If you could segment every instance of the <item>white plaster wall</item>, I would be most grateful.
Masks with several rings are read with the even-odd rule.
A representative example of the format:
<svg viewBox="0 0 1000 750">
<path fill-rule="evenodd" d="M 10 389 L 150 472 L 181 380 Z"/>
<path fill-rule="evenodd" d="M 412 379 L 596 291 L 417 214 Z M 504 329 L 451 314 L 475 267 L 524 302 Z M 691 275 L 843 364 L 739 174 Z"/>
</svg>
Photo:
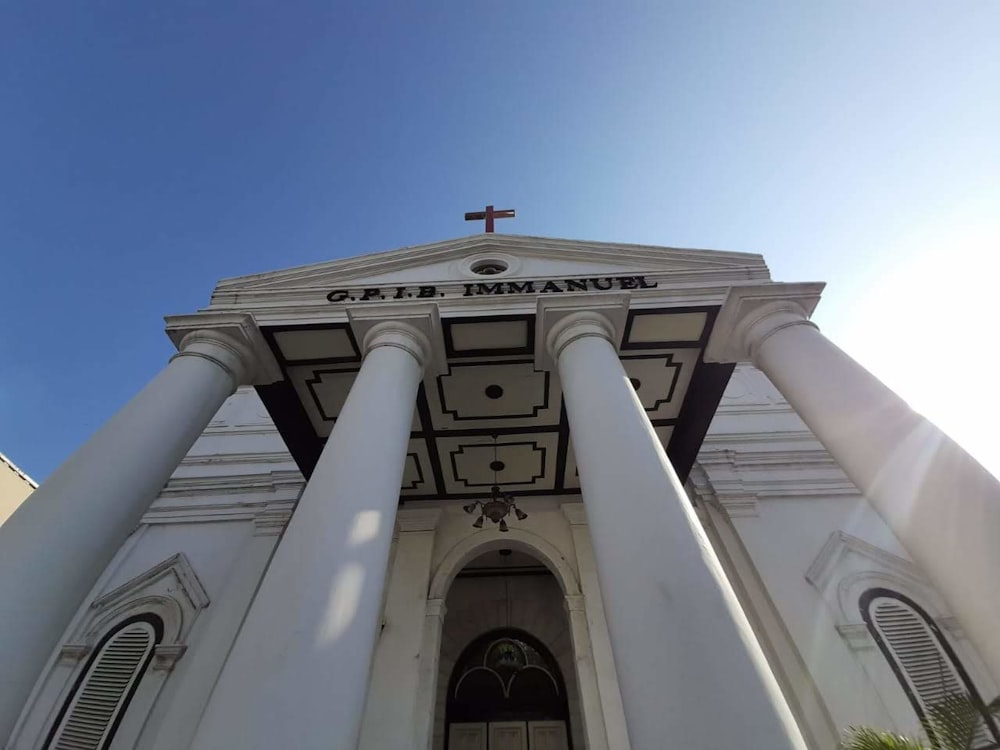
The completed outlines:
<svg viewBox="0 0 1000 750">
<path fill-rule="evenodd" d="M 918 732 L 919 722 L 890 667 L 870 639 L 865 643 L 864 633 L 854 629 L 854 644 L 836 628 L 846 622 L 841 607 L 833 605 L 835 581 L 825 593 L 806 576 L 833 533 L 843 532 L 875 547 L 875 555 L 905 566 L 912 565 L 904 549 L 865 498 L 861 496 L 762 373 L 748 366 L 738 367 L 699 455 L 699 468 L 692 476 L 696 497 L 719 508 L 737 534 L 754 568 L 749 575 L 758 576 L 819 693 L 838 732 L 851 725 L 868 724 L 906 732 Z M 996 687 L 967 641 L 954 631 L 945 630 L 954 648 L 987 700 L 996 695 Z M 940 597 L 927 586 L 916 585 L 916 598 L 932 612 Z M 851 572 L 879 571 L 881 562 L 858 558 L 851 561 Z"/>
</svg>

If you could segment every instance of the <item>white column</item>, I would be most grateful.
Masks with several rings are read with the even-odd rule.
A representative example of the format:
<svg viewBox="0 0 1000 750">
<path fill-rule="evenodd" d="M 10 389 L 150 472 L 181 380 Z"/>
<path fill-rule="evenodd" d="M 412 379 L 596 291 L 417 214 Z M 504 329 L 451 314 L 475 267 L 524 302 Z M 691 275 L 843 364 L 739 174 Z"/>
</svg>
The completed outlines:
<svg viewBox="0 0 1000 750">
<path fill-rule="evenodd" d="M 560 318 L 545 340 L 558 365 L 597 563 L 631 746 L 646 749 L 674 745 L 695 750 L 744 747 L 778 750 L 805 746 L 736 598 L 616 354 L 614 326 L 602 314 L 581 312 Z"/>
<path fill-rule="evenodd" d="M 575 502 L 561 505 L 563 512 L 569 522 L 572 534 L 583 603 L 600 698 L 607 745 L 614 750 L 630 750 L 624 712 L 597 573 L 592 544 L 583 503 Z"/>
<path fill-rule="evenodd" d="M 766 374 L 862 493 L 867 497 L 944 598 L 996 678 L 1000 678 L 1000 639 L 997 635 L 1000 604 L 1000 483 L 964 450 L 818 331 L 807 318 L 819 296 L 820 285 L 775 284 L 733 288 L 720 315 L 708 350 L 718 361 L 750 360 Z M 960 378 L 942 376 L 942 388 L 962 388 Z M 940 364 L 921 360 L 915 352 L 913 367 L 936 367 Z M 972 359 L 952 363 L 956 367 L 981 365 Z"/>
<path fill-rule="evenodd" d="M 435 530 L 441 512 L 440 508 L 406 508 L 397 513 L 398 536 L 379 639 L 375 650 L 371 682 L 366 703 L 359 750 L 412 750 L 415 738 L 421 652 Z"/>
<path fill-rule="evenodd" d="M 422 634 L 422 647 L 419 661 L 418 692 L 414 710 L 415 722 L 415 730 L 413 748 L 417 750 L 430 750 L 433 740 L 436 702 L 438 689 L 437 685 L 439 670 L 442 632 L 446 608 L 444 598 L 427 599 Z"/>
<path fill-rule="evenodd" d="M 0 527 L 0 600 L 3 612 L 0 628 L 0 737 L 7 737 L 50 653 L 79 604 L 217 410 L 237 386 L 253 379 L 259 353 L 254 350 L 258 334 L 250 316 L 222 316 L 220 327 L 187 330 L 171 363 L 64 463 Z M 208 327 L 221 318 L 198 318 Z"/>
<path fill-rule="evenodd" d="M 274 556 L 210 700 L 192 745 L 197 750 L 300 748 L 356 750 L 382 600 L 383 587 L 418 385 L 430 346 L 424 334 L 407 324 L 383 322 L 373 326 L 363 338 L 365 359 L 332 432 Z"/>
</svg>

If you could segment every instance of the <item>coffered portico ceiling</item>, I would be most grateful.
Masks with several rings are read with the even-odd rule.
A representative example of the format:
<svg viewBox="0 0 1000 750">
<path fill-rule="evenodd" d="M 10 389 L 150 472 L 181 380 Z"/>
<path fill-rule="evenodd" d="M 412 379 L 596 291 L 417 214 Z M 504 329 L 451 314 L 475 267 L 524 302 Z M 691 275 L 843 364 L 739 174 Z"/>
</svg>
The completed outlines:
<svg viewBox="0 0 1000 750">
<path fill-rule="evenodd" d="M 208 310 L 252 312 L 279 364 L 285 379 L 257 389 L 303 472 L 309 475 L 343 405 L 361 363 L 361 350 L 351 316 L 377 307 L 380 315 L 435 304 L 441 327 L 434 330 L 439 360 L 424 379 L 415 407 L 401 493 L 402 500 L 488 496 L 493 480 L 493 435 L 497 435 L 498 480 L 505 490 L 521 496 L 575 494 L 580 487 L 559 380 L 542 345 L 544 334 L 538 312 L 540 300 L 613 300 L 620 310 L 620 354 L 626 372 L 656 432 L 682 478 L 689 471 L 733 366 L 705 363 L 701 356 L 720 306 L 730 286 L 770 280 L 760 255 L 485 234 L 422 246 L 220 281 Z"/>
</svg>

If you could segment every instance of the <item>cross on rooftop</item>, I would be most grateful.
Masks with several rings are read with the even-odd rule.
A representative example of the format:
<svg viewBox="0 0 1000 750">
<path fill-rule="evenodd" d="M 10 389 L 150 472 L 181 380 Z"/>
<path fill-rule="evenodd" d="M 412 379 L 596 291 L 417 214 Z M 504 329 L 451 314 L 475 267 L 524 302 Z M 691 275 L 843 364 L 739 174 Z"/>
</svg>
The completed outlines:
<svg viewBox="0 0 1000 750">
<path fill-rule="evenodd" d="M 465 213 L 465 220 L 468 221 L 485 219 L 485 233 L 494 233 L 494 219 L 515 218 L 515 209 L 504 209 L 496 210 L 493 205 L 487 205 L 485 211 L 469 212 Z"/>
</svg>

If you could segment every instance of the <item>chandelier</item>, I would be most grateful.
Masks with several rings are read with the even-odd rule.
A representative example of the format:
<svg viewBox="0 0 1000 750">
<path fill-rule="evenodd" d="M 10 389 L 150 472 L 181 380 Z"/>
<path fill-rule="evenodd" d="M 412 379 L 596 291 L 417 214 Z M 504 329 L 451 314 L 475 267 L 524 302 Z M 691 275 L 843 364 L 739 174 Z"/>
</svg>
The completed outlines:
<svg viewBox="0 0 1000 750">
<path fill-rule="evenodd" d="M 506 522 L 506 518 L 512 510 L 519 521 L 527 518 L 527 514 L 517 508 L 514 497 L 510 494 L 501 492 L 497 477 L 497 472 L 505 468 L 505 464 L 497 459 L 497 435 L 493 434 L 493 460 L 489 466 L 494 474 L 494 481 L 491 491 L 491 497 L 484 501 L 477 500 L 462 507 L 469 514 L 479 513 L 478 517 L 472 525 L 476 528 L 483 528 L 485 518 L 498 525 L 499 532 L 507 532 L 509 529 Z"/>
</svg>

